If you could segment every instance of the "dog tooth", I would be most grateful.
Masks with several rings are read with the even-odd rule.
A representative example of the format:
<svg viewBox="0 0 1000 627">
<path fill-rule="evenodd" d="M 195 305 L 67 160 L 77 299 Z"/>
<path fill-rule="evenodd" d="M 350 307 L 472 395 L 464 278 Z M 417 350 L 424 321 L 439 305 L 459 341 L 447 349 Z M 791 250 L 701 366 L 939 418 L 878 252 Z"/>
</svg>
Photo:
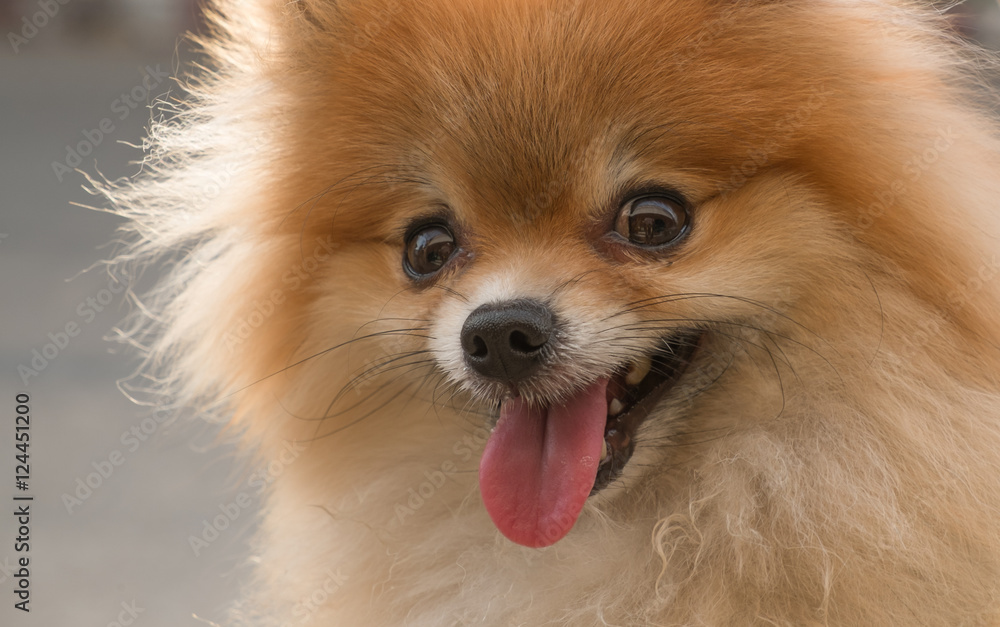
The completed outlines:
<svg viewBox="0 0 1000 627">
<path fill-rule="evenodd" d="M 609 405 L 608 411 L 608 415 L 612 416 L 616 416 L 622 412 L 624 408 L 624 405 L 622 401 L 616 398 L 613 398 Z"/>
<path fill-rule="evenodd" d="M 626 377 L 626 383 L 631 386 L 638 385 L 646 376 L 650 372 L 652 365 L 651 356 L 643 356 L 631 365 Z"/>
<path fill-rule="evenodd" d="M 608 455 L 608 445 L 606 440 L 602 440 L 602 450 L 601 454 L 600 461 L 603 462 L 607 459 Z"/>
</svg>

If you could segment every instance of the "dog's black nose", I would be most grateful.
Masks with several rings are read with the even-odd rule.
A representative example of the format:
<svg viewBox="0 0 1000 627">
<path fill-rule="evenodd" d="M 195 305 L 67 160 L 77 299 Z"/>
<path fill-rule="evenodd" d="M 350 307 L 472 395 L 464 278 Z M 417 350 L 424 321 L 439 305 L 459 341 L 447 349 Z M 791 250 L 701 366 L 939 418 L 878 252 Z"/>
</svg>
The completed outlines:
<svg viewBox="0 0 1000 627">
<path fill-rule="evenodd" d="M 517 300 L 481 306 L 470 314 L 464 324 L 461 335 L 461 341 L 467 363 L 483 376 L 506 383 L 515 383 L 530 377 L 542 365 L 544 348 L 551 338 L 554 328 L 552 311 L 540 302 L 529 300 Z"/>
</svg>

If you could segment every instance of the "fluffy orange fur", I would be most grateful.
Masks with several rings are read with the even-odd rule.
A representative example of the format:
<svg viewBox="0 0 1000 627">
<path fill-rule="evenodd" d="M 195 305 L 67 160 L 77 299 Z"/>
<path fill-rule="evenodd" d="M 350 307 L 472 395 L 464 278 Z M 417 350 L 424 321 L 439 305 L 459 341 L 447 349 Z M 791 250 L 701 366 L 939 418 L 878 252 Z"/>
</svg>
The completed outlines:
<svg viewBox="0 0 1000 627">
<path fill-rule="evenodd" d="M 939 15 L 907 0 L 423 0 L 217 0 L 213 32 L 204 39 L 211 71 L 191 81 L 189 98 L 176 115 L 152 128 L 146 176 L 105 190 L 139 235 L 125 262 L 168 256 L 177 262 L 125 335 L 144 345 L 171 402 L 222 416 L 259 461 L 279 460 L 290 441 L 304 448 L 272 483 L 256 547 L 254 582 L 230 620 L 246 625 L 851 625 L 1000 626 L 1000 262 L 997 257 L 1000 150 L 990 94 L 979 78 L 990 59 L 957 40 Z M 636 454 L 619 481 L 590 500 L 570 535 L 546 550 L 522 548 L 500 537 L 479 500 L 476 467 L 495 410 L 468 385 L 453 354 L 462 320 L 487 294 L 544 296 L 579 327 L 587 377 L 649 348 L 658 327 L 698 320 L 709 332 L 692 369 L 643 427 Z M 693 205 L 692 234 L 668 260 L 594 248 L 594 232 L 620 188 L 652 180 L 683 192 Z M 417 286 L 402 270 L 403 233 L 412 220 L 447 205 L 463 228 L 464 265 Z M 589 335 L 606 332 L 615 340 L 596 346 Z"/>
</svg>

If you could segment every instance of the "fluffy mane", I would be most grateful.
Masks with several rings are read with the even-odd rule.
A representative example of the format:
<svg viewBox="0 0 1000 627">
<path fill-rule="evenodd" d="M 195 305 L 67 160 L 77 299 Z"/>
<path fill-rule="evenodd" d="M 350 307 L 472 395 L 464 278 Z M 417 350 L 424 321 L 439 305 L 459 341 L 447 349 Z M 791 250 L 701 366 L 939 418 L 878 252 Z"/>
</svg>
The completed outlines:
<svg viewBox="0 0 1000 627">
<path fill-rule="evenodd" d="M 144 372 L 164 399 L 228 420 L 255 461 L 285 460 L 273 479 L 254 557 L 256 580 L 232 614 L 233 624 L 262 625 L 1000 625 L 1000 258 L 1000 135 L 994 116 L 993 57 L 958 39 L 939 12 L 906 0 L 621 1 L 612 10 L 597 0 L 469 2 L 214 0 L 200 65 L 149 132 L 140 176 L 96 186 L 128 224 L 132 245 L 116 262 L 167 270 L 121 334 L 145 352 Z M 401 129 L 436 123 L 459 137 L 476 111 L 522 112 L 488 89 L 494 67 L 524 62 L 523 74 L 507 80 L 541 103 L 573 91 L 597 93 L 596 69 L 623 62 L 608 80 L 663 84 L 661 96 L 688 116 L 683 175 L 714 190 L 704 202 L 729 221 L 705 219 L 704 265 L 717 273 L 697 291 L 734 294 L 763 304 L 720 350 L 732 352 L 725 369 L 702 374 L 719 381 L 685 409 L 697 432 L 672 434 L 668 461 L 650 452 L 633 484 L 591 501 L 571 535 L 545 551 L 514 546 L 499 537 L 479 502 L 475 468 L 488 426 L 470 395 L 432 363 L 411 363 L 405 356 L 427 357 L 434 307 L 401 288 L 372 294 L 396 254 L 365 234 L 393 202 L 406 202 L 400 180 L 416 178 L 430 159 L 421 151 L 405 164 L 389 159 Z M 496 130 L 496 155 L 523 153 L 525 143 L 563 137 L 536 119 L 540 139 Z M 354 130 L 383 123 L 371 112 L 402 93 L 381 142 Z M 654 104 L 638 100 L 620 118 L 655 119 Z M 529 83 L 546 65 L 563 69 L 544 89 Z M 481 84 L 462 83 L 447 72 L 453 62 L 467 73 Z M 706 314 L 724 320 L 737 305 L 713 304 Z M 594 118 L 618 105 L 593 97 Z M 519 171 L 497 165 L 476 180 Z M 586 129 L 587 109 L 567 124 Z M 663 57 L 673 65 L 650 70 Z"/>
</svg>

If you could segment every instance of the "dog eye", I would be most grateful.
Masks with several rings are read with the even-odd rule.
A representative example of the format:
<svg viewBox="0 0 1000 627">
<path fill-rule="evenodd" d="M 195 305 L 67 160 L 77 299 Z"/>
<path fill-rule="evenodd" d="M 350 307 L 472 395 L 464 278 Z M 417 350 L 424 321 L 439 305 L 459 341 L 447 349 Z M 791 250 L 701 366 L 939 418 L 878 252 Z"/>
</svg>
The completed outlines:
<svg viewBox="0 0 1000 627">
<path fill-rule="evenodd" d="M 454 236 L 446 226 L 439 224 L 429 224 L 421 227 L 410 234 L 406 241 L 406 249 L 404 259 L 404 268 L 413 278 L 426 278 L 440 270 L 456 251 L 457 247 Z"/>
<path fill-rule="evenodd" d="M 644 247 L 656 247 L 668 245 L 681 239 L 687 232 L 689 224 L 689 214 L 683 203 L 669 196 L 657 195 L 636 197 L 625 204 L 618 215 L 614 230 L 632 243 Z"/>
</svg>

